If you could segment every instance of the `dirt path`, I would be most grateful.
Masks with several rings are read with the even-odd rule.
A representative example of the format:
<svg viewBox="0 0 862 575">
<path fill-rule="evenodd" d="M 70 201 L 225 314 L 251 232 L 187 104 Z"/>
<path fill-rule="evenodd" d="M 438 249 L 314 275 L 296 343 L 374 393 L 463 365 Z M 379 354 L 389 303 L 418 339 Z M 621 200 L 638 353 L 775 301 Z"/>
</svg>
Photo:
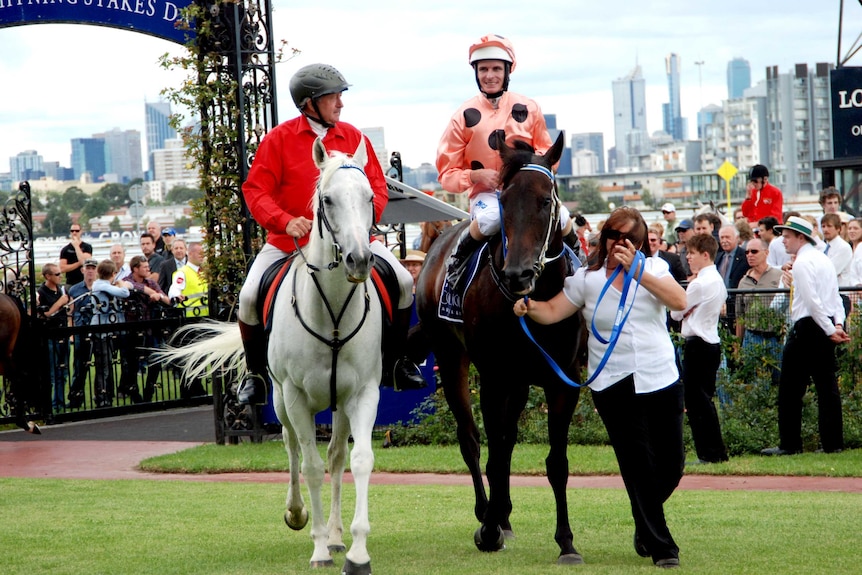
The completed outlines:
<svg viewBox="0 0 862 575">
<path fill-rule="evenodd" d="M 60 478 L 65 479 L 139 479 L 173 481 L 288 483 L 288 473 L 234 473 L 203 475 L 145 473 L 138 470 L 140 460 L 155 456 L 170 453 L 205 443 L 189 441 L 117 441 L 95 440 L 46 440 L 20 441 L 0 441 L 0 477 Z M 792 477 L 759 477 L 688 475 L 683 478 L 680 489 L 709 490 L 812 491 L 826 491 L 862 493 L 862 478 Z M 372 484 L 429 485 L 471 485 L 468 475 L 400 474 L 375 472 L 372 476 Z M 620 476 L 571 476 L 568 483 L 570 488 L 623 488 Z M 512 486 L 547 486 L 547 479 L 542 476 L 518 476 L 512 478 Z M 352 481 L 348 473 L 344 480 Z"/>
</svg>

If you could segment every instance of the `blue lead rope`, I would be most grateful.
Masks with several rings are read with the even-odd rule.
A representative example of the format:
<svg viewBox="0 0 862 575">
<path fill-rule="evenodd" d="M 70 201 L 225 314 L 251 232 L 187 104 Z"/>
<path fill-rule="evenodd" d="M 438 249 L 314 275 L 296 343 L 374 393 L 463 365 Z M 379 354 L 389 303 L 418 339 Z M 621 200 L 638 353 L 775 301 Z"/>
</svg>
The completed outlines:
<svg viewBox="0 0 862 575">
<path fill-rule="evenodd" d="M 592 375 L 584 385 L 589 385 L 598 376 L 605 366 L 612 352 L 618 341 L 622 329 L 626 322 L 635 302 L 635 298 L 645 267 L 645 258 L 640 251 L 636 251 L 634 259 L 628 271 L 624 272 L 623 288 L 613 326 L 608 340 L 604 340 L 595 325 L 595 310 L 591 323 L 591 330 L 594 337 L 600 342 L 608 345 L 601 361 Z M 616 277 L 624 269 L 622 265 L 618 265 L 614 272 L 608 279 L 600 294 L 596 304 L 596 310 Z M 626 302 L 629 289 L 634 280 L 635 286 L 631 303 L 626 310 Z"/>
<path fill-rule="evenodd" d="M 622 329 L 629 315 L 634 304 L 635 298 L 645 267 L 645 259 L 641 251 L 636 251 L 634 259 L 628 271 L 624 271 L 624 283 L 619 305 L 612 330 L 608 340 L 604 339 L 599 333 L 595 325 L 595 312 L 591 324 L 591 331 L 598 341 L 608 346 L 599 365 L 593 374 L 585 383 L 581 384 L 570 379 L 555 361 L 541 346 L 532 335 L 526 323 L 524 316 L 518 318 L 525 334 L 535 345 L 552 369 L 563 382 L 572 387 L 584 387 L 593 382 L 605 366 L 619 338 Z M 596 310 L 616 277 L 624 268 L 619 264 L 607 281 L 600 294 L 596 304 Z M 632 297 L 632 301 L 626 310 L 626 300 L 631 282 L 635 281 L 635 287 Z M 523 299 L 527 301 L 528 297 Z"/>
</svg>

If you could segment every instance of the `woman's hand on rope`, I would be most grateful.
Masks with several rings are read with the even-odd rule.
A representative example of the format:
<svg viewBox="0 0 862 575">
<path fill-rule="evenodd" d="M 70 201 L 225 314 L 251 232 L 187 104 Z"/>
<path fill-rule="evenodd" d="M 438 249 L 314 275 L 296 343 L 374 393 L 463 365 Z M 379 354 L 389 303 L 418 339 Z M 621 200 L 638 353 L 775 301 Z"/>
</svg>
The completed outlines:
<svg viewBox="0 0 862 575">
<path fill-rule="evenodd" d="M 517 317 L 523 317 L 528 313 L 530 300 L 525 297 L 520 299 L 516 300 L 513 306 L 513 311 Z"/>
</svg>

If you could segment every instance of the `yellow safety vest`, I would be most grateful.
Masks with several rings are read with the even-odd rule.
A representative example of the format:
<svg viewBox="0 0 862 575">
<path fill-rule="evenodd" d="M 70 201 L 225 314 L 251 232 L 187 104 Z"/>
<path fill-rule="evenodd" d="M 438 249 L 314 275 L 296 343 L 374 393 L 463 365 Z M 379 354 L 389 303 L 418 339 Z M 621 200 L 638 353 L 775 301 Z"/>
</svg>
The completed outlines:
<svg viewBox="0 0 862 575">
<path fill-rule="evenodd" d="M 185 315 L 188 317 L 208 317 L 209 311 L 207 294 L 208 292 L 208 285 L 199 269 L 195 270 L 191 265 L 187 264 L 172 274 L 172 283 L 168 296 L 173 297 L 180 293 L 188 298 L 180 304 L 180 308 L 185 308 Z"/>
</svg>

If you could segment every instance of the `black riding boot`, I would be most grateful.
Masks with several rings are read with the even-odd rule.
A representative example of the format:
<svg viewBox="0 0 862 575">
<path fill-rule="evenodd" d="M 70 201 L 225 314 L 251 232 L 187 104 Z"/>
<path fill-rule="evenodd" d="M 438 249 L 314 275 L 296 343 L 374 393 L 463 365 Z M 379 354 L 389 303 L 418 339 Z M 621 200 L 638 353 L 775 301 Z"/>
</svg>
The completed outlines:
<svg viewBox="0 0 862 575">
<path fill-rule="evenodd" d="M 421 389 L 428 386 L 416 364 L 406 355 L 411 308 L 395 310 L 391 335 L 388 346 L 389 348 L 384 356 L 384 361 L 388 364 L 384 369 L 384 374 L 391 374 L 391 380 L 384 379 L 384 386 L 393 385 L 396 391 Z M 394 360 L 394 364 L 389 368 L 388 363 Z"/>
<path fill-rule="evenodd" d="M 467 268 L 467 264 L 472 254 L 483 242 L 475 239 L 470 235 L 470 227 L 468 226 L 461 234 L 455 249 L 447 261 L 448 270 L 450 285 L 460 288 L 463 278 L 464 273 Z"/>
<path fill-rule="evenodd" d="M 244 349 L 248 373 L 240 384 L 237 390 L 237 400 L 240 405 L 266 404 L 268 399 L 267 386 L 267 368 L 265 335 L 263 325 L 249 325 L 239 321 L 239 325 Z"/>
</svg>

